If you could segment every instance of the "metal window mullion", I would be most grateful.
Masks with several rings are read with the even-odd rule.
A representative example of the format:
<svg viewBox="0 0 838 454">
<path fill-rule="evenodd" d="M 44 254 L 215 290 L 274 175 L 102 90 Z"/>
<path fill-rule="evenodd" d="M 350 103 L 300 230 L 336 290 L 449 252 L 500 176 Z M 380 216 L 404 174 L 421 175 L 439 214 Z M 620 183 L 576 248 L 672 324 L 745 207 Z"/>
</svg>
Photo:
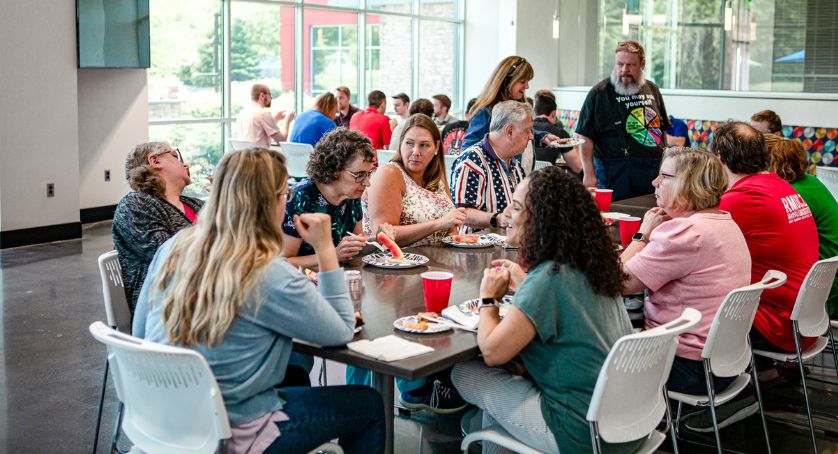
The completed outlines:
<svg viewBox="0 0 838 454">
<path fill-rule="evenodd" d="M 456 42 L 454 59 L 456 63 L 455 78 L 456 78 L 454 98 L 459 104 L 459 106 L 464 112 L 466 103 L 465 99 L 464 76 L 465 34 L 465 26 L 463 18 L 465 17 L 465 0 L 458 0 L 457 19 L 455 38 Z"/>
<path fill-rule="evenodd" d="M 294 50 L 295 78 L 294 86 L 295 94 L 295 110 L 302 113 L 303 97 L 303 78 L 304 74 L 303 61 L 304 40 L 303 19 L 303 9 L 301 4 L 294 5 L 295 11 L 295 28 L 294 32 L 295 42 Z"/>
<path fill-rule="evenodd" d="M 419 41 L 420 37 L 419 28 L 419 19 L 417 15 L 419 8 L 419 0 L 412 0 L 412 11 L 413 13 L 411 17 L 412 31 L 412 57 L 411 61 L 412 65 L 411 78 L 411 99 L 415 99 L 418 95 L 419 77 Z"/>
<path fill-rule="evenodd" d="M 366 88 L 366 71 L 367 49 L 367 39 L 366 16 L 364 12 L 357 13 L 358 35 L 358 44 L 359 48 L 358 55 L 358 68 L 356 94 L 357 92 L 357 104 L 365 108 L 367 104 L 361 101 L 365 98 Z M 366 4 L 366 0 L 360 0 L 360 7 L 365 10 Z"/>
<path fill-rule="evenodd" d="M 223 27 L 222 44 L 222 117 L 226 118 L 230 118 L 232 109 L 231 92 L 231 82 L 232 78 L 231 59 L 232 20 L 231 7 L 231 0 L 222 0 L 222 23 Z M 231 123 L 224 121 L 222 129 L 222 149 L 227 149 L 228 139 L 233 137 L 232 132 Z M 228 152 L 233 150 L 227 150 Z"/>
</svg>

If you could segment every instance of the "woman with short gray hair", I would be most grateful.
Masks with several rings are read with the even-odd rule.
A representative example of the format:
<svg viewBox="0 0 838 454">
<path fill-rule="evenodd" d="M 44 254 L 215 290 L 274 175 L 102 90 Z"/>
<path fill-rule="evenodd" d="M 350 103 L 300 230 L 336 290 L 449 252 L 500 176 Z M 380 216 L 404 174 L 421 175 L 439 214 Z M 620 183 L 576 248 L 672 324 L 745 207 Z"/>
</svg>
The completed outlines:
<svg viewBox="0 0 838 454">
<path fill-rule="evenodd" d="M 158 247 L 180 230 L 193 224 L 203 204 L 201 200 L 181 195 L 183 190 L 190 182 L 190 172 L 179 151 L 166 142 L 149 142 L 138 145 L 128 154 L 125 164 L 126 178 L 132 190 L 119 203 L 114 214 L 112 230 L 113 239 L 121 267 L 125 293 L 132 315 L 149 266 Z"/>
</svg>

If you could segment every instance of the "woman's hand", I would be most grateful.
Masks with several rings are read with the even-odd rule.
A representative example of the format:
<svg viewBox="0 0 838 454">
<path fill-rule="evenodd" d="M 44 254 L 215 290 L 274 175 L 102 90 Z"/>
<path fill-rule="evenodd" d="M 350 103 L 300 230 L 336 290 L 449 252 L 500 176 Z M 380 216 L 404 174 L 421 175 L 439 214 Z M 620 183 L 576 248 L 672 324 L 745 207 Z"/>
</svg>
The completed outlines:
<svg viewBox="0 0 838 454">
<path fill-rule="evenodd" d="M 516 292 L 526 275 L 526 273 L 520 265 L 512 261 L 505 259 L 496 259 L 491 262 L 492 266 L 501 268 L 502 270 L 506 270 L 509 274 L 509 289 Z"/>
<path fill-rule="evenodd" d="M 653 207 L 645 213 L 643 220 L 639 229 L 639 232 L 643 234 L 648 238 L 654 229 L 664 222 L 672 219 L 671 216 L 667 215 L 662 207 Z"/>
<path fill-rule="evenodd" d="M 341 239 L 340 243 L 336 247 L 337 256 L 340 261 L 348 261 L 362 250 L 366 244 L 366 239 L 362 236 L 349 233 L 348 235 Z"/>
<path fill-rule="evenodd" d="M 298 215 L 294 215 L 294 221 L 295 227 L 301 238 L 312 246 L 316 251 L 333 246 L 331 235 L 331 218 L 328 214 L 322 213 L 306 213 Z"/>
<path fill-rule="evenodd" d="M 455 208 L 447 213 L 437 220 L 439 224 L 440 228 L 436 230 L 450 230 L 453 228 L 458 228 L 464 224 L 466 220 L 467 216 L 465 208 Z"/>
<path fill-rule="evenodd" d="M 480 298 L 488 298 L 501 299 L 507 292 L 510 280 L 510 274 L 508 270 L 501 268 L 492 267 L 484 270 L 484 274 L 480 288 Z"/>
</svg>

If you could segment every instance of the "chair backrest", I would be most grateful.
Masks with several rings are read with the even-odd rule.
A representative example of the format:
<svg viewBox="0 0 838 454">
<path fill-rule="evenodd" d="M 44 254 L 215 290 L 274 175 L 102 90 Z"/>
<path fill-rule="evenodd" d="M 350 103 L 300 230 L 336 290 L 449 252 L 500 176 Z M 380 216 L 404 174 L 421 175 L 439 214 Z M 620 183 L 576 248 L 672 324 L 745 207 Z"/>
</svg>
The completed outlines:
<svg viewBox="0 0 838 454">
<path fill-rule="evenodd" d="M 663 387 L 669 375 L 678 343 L 678 335 L 700 322 L 701 314 L 696 310 L 688 307 L 678 319 L 652 329 L 620 338 L 611 349 L 601 369 L 591 400 L 587 416 L 588 421 L 597 423 L 602 440 L 612 443 L 621 443 L 639 439 L 649 435 L 660 422 L 665 413 L 667 404 L 663 394 Z"/>
<path fill-rule="evenodd" d="M 542 168 L 548 167 L 553 165 L 552 163 L 544 161 L 540 161 L 536 160 L 533 166 L 533 172 Z"/>
<path fill-rule="evenodd" d="M 281 142 L 279 145 L 282 153 L 286 159 L 286 164 L 290 177 L 301 178 L 307 176 L 307 166 L 313 147 L 309 144 L 305 143 Z"/>
<path fill-rule="evenodd" d="M 130 336 L 107 327 L 101 322 L 94 322 L 89 329 L 94 338 L 108 347 L 108 355 L 118 396 L 124 404 L 123 431 L 138 449 L 151 453 L 214 453 L 220 441 L 229 438 L 231 434 L 227 414 L 217 383 L 209 366 L 201 354 L 192 350 L 158 344 Z"/>
<path fill-rule="evenodd" d="M 388 162 L 392 159 L 396 152 L 396 150 L 382 150 L 376 150 L 378 162 L 379 167 Z"/>
<path fill-rule="evenodd" d="M 256 146 L 252 141 L 241 139 L 228 139 L 228 141 L 232 150 L 235 151 L 256 147 Z"/>
<path fill-rule="evenodd" d="M 109 326 L 125 333 L 131 334 L 131 315 L 124 291 L 124 283 L 122 278 L 121 269 L 118 259 L 118 252 L 113 250 L 102 254 L 98 258 L 98 264 L 102 286 L 107 322 Z"/>
<path fill-rule="evenodd" d="M 833 283 L 838 267 L 838 255 L 815 263 L 809 271 L 801 286 L 790 318 L 797 321 L 801 336 L 815 337 L 824 335 L 829 325 L 829 317 L 826 310 L 826 301 Z"/>
<path fill-rule="evenodd" d="M 452 170 L 455 162 L 459 155 L 453 155 L 445 154 L 444 156 L 445 166 L 446 178 L 450 185 L 452 177 Z"/>
<path fill-rule="evenodd" d="M 838 168 L 834 167 L 818 166 L 816 169 L 817 177 L 830 191 L 835 199 L 838 200 Z"/>
<path fill-rule="evenodd" d="M 759 282 L 740 288 L 732 290 L 726 297 L 719 307 L 711 325 L 701 356 L 710 360 L 711 370 L 715 376 L 726 377 L 732 377 L 743 373 L 750 363 L 752 355 L 748 338 L 759 303 L 762 292 L 766 289 L 779 287 L 786 282 L 787 277 L 784 273 L 774 270 L 769 270 Z"/>
</svg>

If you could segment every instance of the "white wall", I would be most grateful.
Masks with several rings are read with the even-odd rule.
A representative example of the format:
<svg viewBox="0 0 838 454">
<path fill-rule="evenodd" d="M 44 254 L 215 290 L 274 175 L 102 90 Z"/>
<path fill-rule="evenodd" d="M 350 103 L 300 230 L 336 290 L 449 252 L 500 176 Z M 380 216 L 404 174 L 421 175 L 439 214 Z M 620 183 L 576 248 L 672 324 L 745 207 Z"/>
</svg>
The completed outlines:
<svg viewBox="0 0 838 454">
<path fill-rule="evenodd" d="M 477 96 L 485 85 L 494 67 L 500 60 L 498 47 L 500 39 L 499 35 L 500 23 L 500 8 L 501 2 L 507 3 L 511 0 L 466 0 L 465 11 L 465 20 L 464 81 L 464 104 L 470 99 Z M 503 39 L 509 39 L 506 32 Z M 509 13 L 507 4 L 505 14 Z"/>
<path fill-rule="evenodd" d="M 125 179 L 124 166 L 126 154 L 136 145 L 148 141 L 148 111 L 146 70 L 142 69 L 83 69 L 78 71 L 78 106 L 80 205 L 81 209 L 117 204 L 123 195 L 130 190 Z M 111 170 L 111 182 L 104 182 L 104 169 Z"/>
<path fill-rule="evenodd" d="M 78 107 L 75 26 L 75 2 L 46 0 L 4 2 L 0 23 L 0 127 L 0 172 L 0 228 L 4 231 L 33 227 L 79 222 Z M 55 184 L 55 198 L 46 198 L 46 185 L 49 181 Z"/>
<path fill-rule="evenodd" d="M 552 38 L 552 31 L 553 13 L 559 7 L 558 0 L 528 0 L 517 2 L 516 46 L 515 53 L 527 59 L 534 68 L 534 78 L 530 82 L 527 95 L 532 97 L 538 89 L 548 89 L 556 86 L 558 81 L 559 51 L 558 40 Z"/>
</svg>

